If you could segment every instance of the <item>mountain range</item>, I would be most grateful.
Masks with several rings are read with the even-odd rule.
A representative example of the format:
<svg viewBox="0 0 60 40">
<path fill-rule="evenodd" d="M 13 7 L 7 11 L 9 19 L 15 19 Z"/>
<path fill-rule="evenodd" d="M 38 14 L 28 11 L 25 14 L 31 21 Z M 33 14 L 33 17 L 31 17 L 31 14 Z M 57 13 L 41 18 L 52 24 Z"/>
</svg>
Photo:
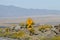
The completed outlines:
<svg viewBox="0 0 60 40">
<path fill-rule="evenodd" d="M 33 15 L 31 16 L 36 15 L 60 15 L 60 10 L 54 10 L 42 9 L 30 9 L 18 7 L 14 6 L 10 6 L 0 5 L 0 17 L 16 17 L 25 16 L 29 16 Z"/>
</svg>

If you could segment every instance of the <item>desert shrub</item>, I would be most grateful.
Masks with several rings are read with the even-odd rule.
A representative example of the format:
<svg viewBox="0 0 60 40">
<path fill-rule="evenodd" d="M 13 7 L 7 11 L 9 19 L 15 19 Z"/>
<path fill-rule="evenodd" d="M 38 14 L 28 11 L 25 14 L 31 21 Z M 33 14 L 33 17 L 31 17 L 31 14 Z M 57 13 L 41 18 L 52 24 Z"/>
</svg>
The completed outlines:
<svg viewBox="0 0 60 40">
<path fill-rule="evenodd" d="M 10 29 L 8 28 L 6 28 L 4 34 L 2 35 L 7 36 L 11 35 L 10 34 Z"/>
<path fill-rule="evenodd" d="M 3 33 L 0 33 L 0 37 L 4 37 Z"/>
<path fill-rule="evenodd" d="M 10 37 L 11 38 L 17 38 L 17 32 L 13 33 L 12 33 Z"/>
<path fill-rule="evenodd" d="M 40 25 L 38 29 L 39 31 L 44 30 L 43 25 Z"/>
<path fill-rule="evenodd" d="M 25 32 L 23 31 L 18 31 L 17 34 L 17 38 L 23 38 L 25 36 Z"/>
<path fill-rule="evenodd" d="M 1 34 L 2 30 L 0 27 L 0 32 Z"/>
<path fill-rule="evenodd" d="M 52 28 L 52 26 L 50 25 L 44 24 L 46 25 L 40 25 L 38 29 L 39 31 L 44 30 L 48 30 Z"/>
<path fill-rule="evenodd" d="M 39 37 L 39 40 L 47 40 L 47 38 L 43 36 Z"/>
<path fill-rule="evenodd" d="M 28 38 L 25 38 L 25 40 L 30 40 L 30 37 L 26 37 Z"/>
<path fill-rule="evenodd" d="M 14 38 L 19 39 L 24 37 L 25 36 L 25 32 L 23 31 L 19 31 L 14 33 L 10 36 L 10 38 Z"/>
<path fill-rule="evenodd" d="M 6 38 L 7 35 L 7 38 L 10 34 L 10 32 L 6 32 L 3 34 Z"/>
<path fill-rule="evenodd" d="M 60 40 L 60 36 L 54 36 L 56 37 L 52 37 L 51 40 Z"/>
</svg>

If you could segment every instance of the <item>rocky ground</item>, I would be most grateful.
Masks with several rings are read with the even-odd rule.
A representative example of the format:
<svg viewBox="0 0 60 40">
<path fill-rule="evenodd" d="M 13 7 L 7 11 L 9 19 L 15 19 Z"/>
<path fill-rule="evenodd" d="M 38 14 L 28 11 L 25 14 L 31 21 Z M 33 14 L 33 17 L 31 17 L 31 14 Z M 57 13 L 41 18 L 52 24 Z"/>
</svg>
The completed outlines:
<svg viewBox="0 0 60 40">
<path fill-rule="evenodd" d="M 24 26 L 22 29 L 21 26 L 18 25 L 14 28 L 14 30 L 11 30 L 11 29 L 13 29 L 13 27 L 11 28 L 10 26 L 9 28 L 4 28 L 2 29 L 3 34 L 5 34 L 7 32 L 6 37 L 4 37 L 4 35 L 3 35 L 3 37 L 0 38 L 1 40 L 47 40 L 56 36 L 58 36 L 60 35 L 59 29 L 57 29 L 56 28 L 52 26 L 52 28 L 49 28 L 49 25 L 47 26 L 48 28 L 43 29 L 42 27 L 41 30 L 39 30 L 39 27 L 41 27 L 41 25 L 40 26 L 35 26 L 35 27 L 33 26 L 33 29 L 30 35 L 30 31 L 26 28 Z M 9 33 L 11 33 L 12 35 L 15 35 L 13 34 L 15 32 L 19 34 L 16 34 L 16 37 L 18 37 L 18 38 L 14 38 L 15 36 L 11 39 L 11 37 L 10 36 L 11 36 Z M 24 36 L 23 38 L 19 39 L 21 37 L 21 35 Z M 43 27 L 46 27 L 46 25 L 43 26 Z M 10 35 L 10 36 L 7 36 L 7 35 Z M 22 31 L 24 32 L 23 34 Z M 0 32 L 0 34 L 2 33 Z M 57 28 L 58 28 L 58 25 Z M 10 30 L 10 31 L 7 31 Z M 5 31 L 5 30 L 7 30 Z M 20 32 L 21 31 L 21 33 Z M 8 33 L 8 32 L 10 32 Z M 51 26 L 50 26 L 51 27 Z M 3 31 L 4 30 L 4 31 Z M 18 30 L 18 31 L 17 31 Z M 34 31 L 33 30 L 34 30 Z M 33 33 L 34 32 L 34 33 Z M 25 33 L 25 34 L 24 33 Z M 1 36 L 1 35 L 0 35 Z M 20 36 L 19 36 L 20 35 Z M 25 35 L 25 36 L 24 36 Z"/>
</svg>

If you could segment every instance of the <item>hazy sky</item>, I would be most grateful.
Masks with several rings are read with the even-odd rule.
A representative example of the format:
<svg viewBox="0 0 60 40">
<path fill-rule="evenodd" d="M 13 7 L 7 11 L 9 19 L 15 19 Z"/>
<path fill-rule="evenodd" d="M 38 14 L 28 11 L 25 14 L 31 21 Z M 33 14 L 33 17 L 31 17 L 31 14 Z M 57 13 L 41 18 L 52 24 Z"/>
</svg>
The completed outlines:
<svg viewBox="0 0 60 40">
<path fill-rule="evenodd" d="M 28 8 L 41 9 L 49 9 L 56 10 L 60 10 L 60 0 L 0 0 L 0 5 L 12 5 L 24 8 Z"/>
</svg>

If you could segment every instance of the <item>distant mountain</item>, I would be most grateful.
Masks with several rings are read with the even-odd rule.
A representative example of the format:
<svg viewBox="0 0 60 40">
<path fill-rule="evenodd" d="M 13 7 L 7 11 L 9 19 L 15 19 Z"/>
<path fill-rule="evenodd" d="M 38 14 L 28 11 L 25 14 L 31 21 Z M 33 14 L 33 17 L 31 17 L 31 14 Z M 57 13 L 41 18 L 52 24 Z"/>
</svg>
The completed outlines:
<svg viewBox="0 0 60 40">
<path fill-rule="evenodd" d="M 36 15 L 60 15 L 60 11 L 58 10 L 53 10 L 41 9 L 29 9 L 18 7 L 12 6 L 8 6 L 0 5 L 0 17 L 16 17 L 25 16 L 29 16 L 33 15 L 31 16 Z"/>
</svg>

